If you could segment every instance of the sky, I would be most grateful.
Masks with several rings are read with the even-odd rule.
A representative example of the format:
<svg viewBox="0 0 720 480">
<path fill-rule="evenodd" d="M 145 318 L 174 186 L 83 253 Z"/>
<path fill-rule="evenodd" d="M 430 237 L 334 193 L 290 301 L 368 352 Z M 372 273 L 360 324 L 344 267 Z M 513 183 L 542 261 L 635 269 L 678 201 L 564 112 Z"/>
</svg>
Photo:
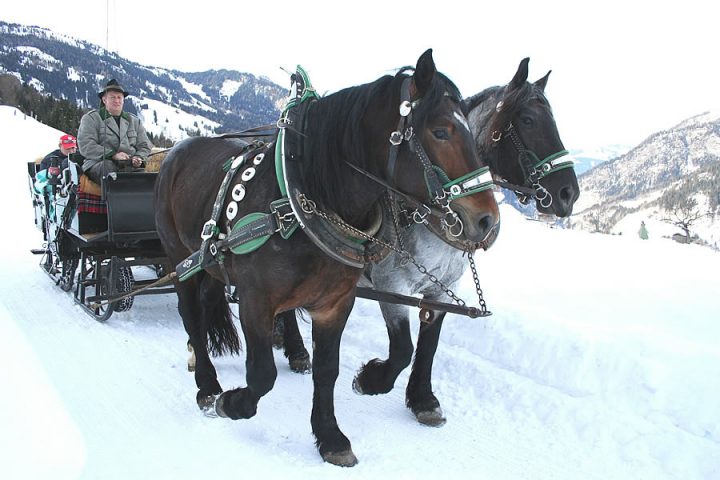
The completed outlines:
<svg viewBox="0 0 720 480">
<path fill-rule="evenodd" d="M 636 146 L 652 133 L 671 127 L 691 116 L 720 108 L 720 64 L 717 60 L 717 6 L 705 0 L 688 0 L 671 2 L 612 0 L 591 3 L 581 2 L 516 0 L 512 2 L 403 0 L 393 1 L 368 0 L 360 3 L 280 0 L 262 2 L 98 0 L 39 1 L 29 2 L 4 2 L 0 20 L 39 26 L 98 44 L 140 64 L 190 72 L 227 68 L 269 77 L 280 85 L 288 85 L 288 76 L 281 69 L 293 70 L 298 63 L 306 69 L 319 92 L 328 92 L 371 81 L 406 65 L 414 65 L 424 49 L 433 48 L 436 64 L 469 96 L 490 86 L 507 84 L 523 57 L 530 57 L 530 81 L 553 71 L 546 91 L 567 149 L 587 149 L 609 145 Z"/>
<path fill-rule="evenodd" d="M 280 350 L 274 353 L 279 375 L 272 391 L 262 398 L 253 419 L 238 421 L 202 416 L 195 403 L 195 384 L 187 369 L 186 337 L 173 294 L 137 297 L 131 311 L 113 314 L 105 324 L 94 321 L 42 271 L 30 249 L 42 247 L 42 235 L 35 227 L 25 165 L 55 145 L 60 132 L 28 118 L 9 106 L 0 106 L 0 130 L 15 140 L 5 145 L 5 187 L 0 191 L 1 219 L 14 234 L 0 236 L 0 366 L 0 478 L 16 480 L 97 480 L 220 478 L 406 479 L 469 478 L 488 480 L 711 480 L 720 479 L 720 299 L 717 280 L 720 254 L 706 247 L 679 244 L 661 237 L 650 224 L 650 239 L 551 228 L 539 222 L 528 221 L 506 204 L 501 206 L 503 229 L 493 248 L 475 255 L 485 299 L 493 315 L 483 320 L 447 315 L 433 366 L 433 388 L 448 420 L 440 429 L 420 426 L 403 403 L 408 371 L 403 372 L 387 395 L 359 396 L 350 388 L 357 368 L 372 358 L 386 358 L 387 333 L 376 303 L 358 299 L 342 339 L 335 405 L 339 426 L 350 439 L 360 464 L 346 470 L 323 463 L 314 445 L 310 428 L 311 376 L 291 373 Z M 225 389 L 245 385 L 244 354 L 213 360 Z M 473 280 L 467 271 L 456 292 L 475 306 Z M 299 324 L 307 348 L 311 345 L 310 326 Z M 417 339 L 417 309 L 410 314 L 413 339 Z M 137 266 L 133 271 L 137 278 L 148 272 Z"/>
</svg>

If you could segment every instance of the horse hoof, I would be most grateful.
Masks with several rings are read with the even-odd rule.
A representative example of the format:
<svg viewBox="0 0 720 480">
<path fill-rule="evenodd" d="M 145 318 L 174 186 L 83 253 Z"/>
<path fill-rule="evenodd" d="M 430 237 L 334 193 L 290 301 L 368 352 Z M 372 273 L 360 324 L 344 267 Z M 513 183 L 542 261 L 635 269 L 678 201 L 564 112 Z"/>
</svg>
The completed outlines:
<svg viewBox="0 0 720 480">
<path fill-rule="evenodd" d="M 356 394 L 360 395 L 364 395 L 365 393 L 363 390 L 359 380 L 358 376 L 355 376 L 352 383 L 352 389 Z"/>
<path fill-rule="evenodd" d="M 357 458 L 351 450 L 349 449 L 342 452 L 329 452 L 321 455 L 324 461 L 334 465 L 345 467 L 350 467 L 355 466 L 358 462 Z"/>
<path fill-rule="evenodd" d="M 290 360 L 289 365 L 291 370 L 296 373 L 305 374 L 312 372 L 312 367 L 309 358 L 302 358 L 300 359 Z"/>
<path fill-rule="evenodd" d="M 223 408 L 224 399 L 224 395 L 222 394 L 217 397 L 217 398 L 214 403 L 214 410 L 217 416 L 224 418 L 228 417 Z"/>
<path fill-rule="evenodd" d="M 187 371 L 190 372 L 195 372 L 195 365 L 191 365 L 189 362 L 187 365 Z"/>
<path fill-rule="evenodd" d="M 418 422 L 424 425 L 435 427 L 440 427 L 444 425 L 447 421 L 443 414 L 442 409 L 439 407 L 428 411 L 414 412 L 415 415 Z"/>
<path fill-rule="evenodd" d="M 216 395 L 210 395 L 205 397 L 198 399 L 198 406 L 204 415 L 211 418 L 214 418 L 218 416 L 216 409 Z"/>
</svg>

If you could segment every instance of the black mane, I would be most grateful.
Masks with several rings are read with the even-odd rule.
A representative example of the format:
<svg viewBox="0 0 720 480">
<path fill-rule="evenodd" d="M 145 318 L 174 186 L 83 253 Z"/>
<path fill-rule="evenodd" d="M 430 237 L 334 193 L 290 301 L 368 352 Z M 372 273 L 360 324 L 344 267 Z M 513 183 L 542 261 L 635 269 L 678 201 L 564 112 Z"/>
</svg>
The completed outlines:
<svg viewBox="0 0 720 480">
<path fill-rule="evenodd" d="M 371 83 L 347 88 L 319 99 L 310 106 L 307 115 L 303 161 L 307 164 L 303 171 L 303 183 L 307 188 L 308 196 L 322 205 L 335 208 L 346 203 L 348 175 L 355 175 L 344 162 L 348 162 L 381 176 L 385 171 L 376 170 L 370 162 L 385 162 L 374 157 L 368 148 L 379 142 L 385 145 L 390 133 L 397 127 L 400 85 L 412 72 L 412 67 L 404 67 L 394 76 L 386 75 Z M 459 90 L 445 75 L 436 72 L 430 87 L 414 111 L 414 124 L 416 131 L 421 129 L 436 105 L 446 96 L 460 104 L 461 98 Z M 385 106 L 382 115 L 369 111 L 371 102 Z M 378 135 L 378 138 L 358 134 L 361 130 L 370 128 L 371 135 Z M 370 115 L 378 115 L 375 120 Z"/>
<path fill-rule="evenodd" d="M 467 114 L 479 105 L 486 102 L 491 98 L 495 100 L 496 104 L 492 106 L 493 112 L 487 128 L 488 135 L 492 135 L 493 132 L 502 131 L 509 124 L 520 107 L 531 100 L 536 99 L 549 110 L 550 106 L 542 89 L 535 85 L 529 82 L 524 82 L 520 87 L 509 91 L 509 86 L 496 86 L 490 87 L 467 99 L 463 103 L 463 110 Z M 495 110 L 498 100 L 503 102 L 500 111 Z M 490 138 L 485 138 L 485 142 L 491 141 Z"/>
</svg>

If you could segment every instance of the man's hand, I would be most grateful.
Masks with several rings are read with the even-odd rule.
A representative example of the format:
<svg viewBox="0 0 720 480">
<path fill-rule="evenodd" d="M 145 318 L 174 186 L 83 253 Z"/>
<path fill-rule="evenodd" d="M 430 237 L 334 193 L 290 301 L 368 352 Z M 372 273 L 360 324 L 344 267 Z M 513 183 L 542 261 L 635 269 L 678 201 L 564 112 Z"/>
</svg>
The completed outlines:
<svg viewBox="0 0 720 480">
<path fill-rule="evenodd" d="M 133 167 L 140 167 L 142 164 L 142 158 L 137 156 L 133 156 L 132 159 L 132 163 Z"/>
</svg>

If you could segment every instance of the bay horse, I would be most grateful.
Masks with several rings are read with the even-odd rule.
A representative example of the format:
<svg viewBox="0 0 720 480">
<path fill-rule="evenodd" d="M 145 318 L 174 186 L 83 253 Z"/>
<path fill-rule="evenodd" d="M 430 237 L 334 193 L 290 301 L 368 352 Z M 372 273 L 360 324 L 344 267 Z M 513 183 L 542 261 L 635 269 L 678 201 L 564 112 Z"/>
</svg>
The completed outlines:
<svg viewBox="0 0 720 480">
<path fill-rule="evenodd" d="M 524 202 L 534 197 L 538 211 L 560 217 L 568 217 L 580 193 L 572 162 L 562 157 L 567 153 L 560 138 L 550 105 L 544 93 L 550 72 L 534 83 L 527 82 L 529 58 L 524 58 L 508 85 L 491 87 L 465 100 L 464 105 L 481 159 L 488 164 L 497 183 L 514 191 Z M 413 348 L 410 330 L 409 310 L 408 306 L 379 302 L 389 335 L 389 352 L 387 360 L 373 359 L 362 366 L 353 383 L 354 390 L 361 394 L 381 394 L 391 391 L 400 372 L 410 364 Z M 406 391 L 406 403 L 420 423 L 433 426 L 442 426 L 446 421 L 439 401 L 433 393 L 431 381 L 432 367 L 445 312 L 430 311 L 431 322 L 423 321 L 420 326 L 412 369 Z M 416 226 L 403 232 L 404 248 L 453 291 L 468 265 L 463 251 L 444 241 L 427 228 Z M 399 255 L 391 255 L 378 263 L 369 265 L 362 280 L 376 289 L 410 295 L 420 295 L 429 300 L 444 301 L 450 300 L 438 284 L 421 275 Z M 293 312 L 285 312 L 279 318 L 278 323 L 284 326 L 285 355 L 297 362 L 308 355 L 304 348 Z M 292 370 L 299 371 L 300 367 L 291 363 Z"/>
<path fill-rule="evenodd" d="M 311 424 L 319 453 L 326 462 L 347 467 L 358 463 L 350 442 L 337 425 L 333 399 L 338 370 L 340 338 L 355 300 L 355 288 L 366 264 L 382 255 L 373 253 L 346 254 L 347 244 L 374 238 L 365 232 L 377 224 L 378 212 L 384 214 L 388 189 L 421 205 L 437 205 L 437 171 L 452 179 L 483 171 L 462 108 L 462 98 L 453 83 L 436 69 L 431 49 L 420 56 L 414 68 L 406 67 L 395 75 L 304 102 L 311 87 L 294 82 L 286 112 L 293 106 L 307 105 L 301 116 L 284 118 L 273 143 L 254 146 L 233 137 L 196 137 L 183 140 L 169 152 L 159 171 L 155 193 L 157 230 L 168 257 L 182 273 L 175 279 L 179 311 L 195 355 L 196 400 L 200 408 L 234 420 L 255 416 L 259 400 L 273 388 L 277 373 L 272 351 L 272 332 L 275 315 L 303 307 L 312 318 L 313 359 L 312 374 L 314 389 Z M 434 209 L 451 212 L 472 242 L 482 242 L 498 227 L 499 213 L 492 191 L 486 190 L 457 199 Z M 226 293 L 233 285 L 245 342 L 247 386 L 223 392 L 208 353 L 238 352 L 240 342 L 232 321 Z M 277 234 L 251 238 L 248 244 L 229 247 L 228 239 L 254 232 L 254 225 L 268 217 L 277 223 Z M 234 170 L 242 170 L 240 182 L 230 189 L 227 179 Z M 277 199 L 288 200 L 293 210 L 275 211 Z M 227 187 L 233 192 L 222 201 L 218 192 Z M 284 222 L 297 220 L 302 228 L 292 229 Z M 215 221 L 217 212 L 226 212 L 228 218 Z M 354 237 L 350 243 L 338 238 L 344 235 Z M 261 159 L 276 158 L 276 164 Z M 204 264 L 210 254 L 215 260 Z"/>
</svg>

